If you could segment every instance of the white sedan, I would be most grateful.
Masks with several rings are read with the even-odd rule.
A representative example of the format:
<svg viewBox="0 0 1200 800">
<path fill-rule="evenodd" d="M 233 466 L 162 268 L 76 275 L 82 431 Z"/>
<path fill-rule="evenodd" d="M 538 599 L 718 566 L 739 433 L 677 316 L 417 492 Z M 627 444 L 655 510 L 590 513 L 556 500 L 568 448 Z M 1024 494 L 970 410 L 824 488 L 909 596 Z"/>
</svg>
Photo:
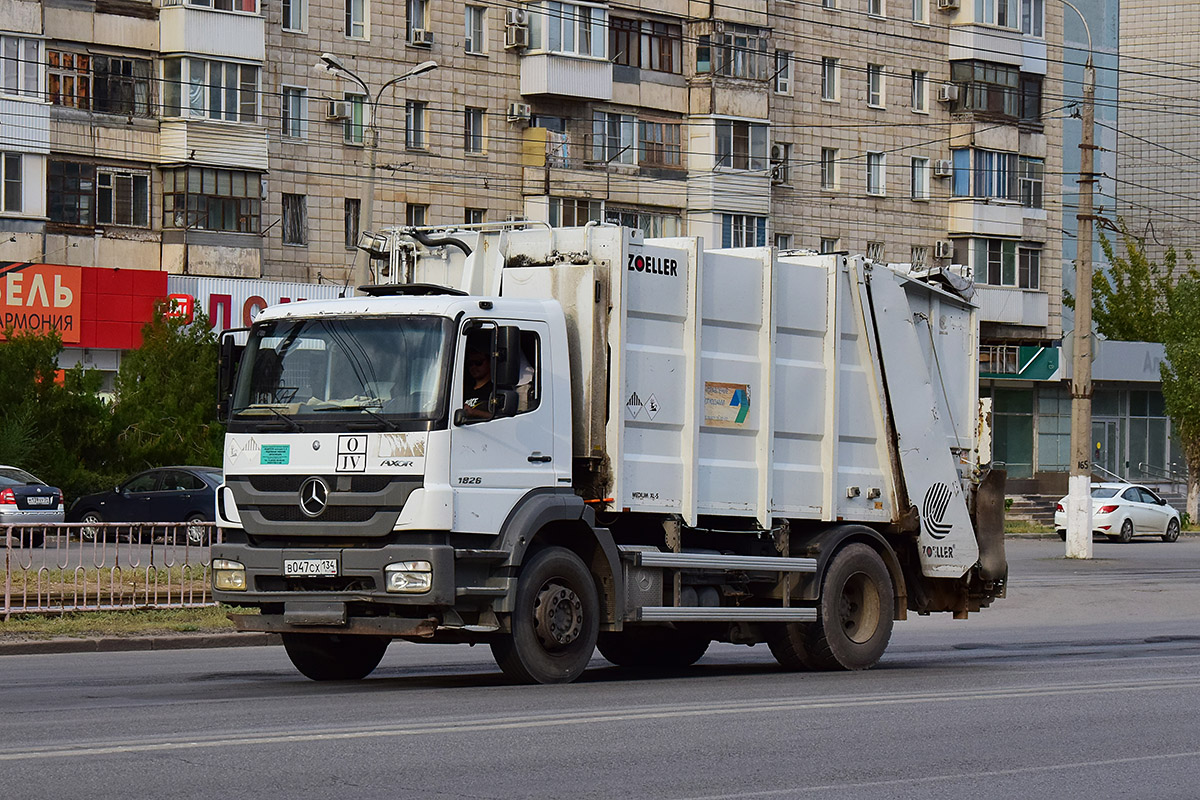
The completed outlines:
<svg viewBox="0 0 1200 800">
<path fill-rule="evenodd" d="M 1105 535 L 1113 541 L 1128 542 L 1135 536 L 1157 536 L 1168 542 L 1173 542 L 1178 538 L 1180 530 L 1180 513 L 1145 486 L 1125 483 L 1101 483 L 1091 485 L 1093 533 Z M 1055 526 L 1061 538 L 1066 539 L 1066 510 L 1067 498 L 1063 497 L 1056 505 Z"/>
</svg>

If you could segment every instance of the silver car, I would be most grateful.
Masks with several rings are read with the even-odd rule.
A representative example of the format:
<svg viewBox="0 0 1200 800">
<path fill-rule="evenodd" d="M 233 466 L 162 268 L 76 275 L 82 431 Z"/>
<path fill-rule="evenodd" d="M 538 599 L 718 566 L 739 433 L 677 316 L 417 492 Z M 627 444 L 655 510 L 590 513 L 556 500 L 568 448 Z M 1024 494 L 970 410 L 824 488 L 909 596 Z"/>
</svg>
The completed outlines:
<svg viewBox="0 0 1200 800">
<path fill-rule="evenodd" d="M 1178 538 L 1180 530 L 1180 513 L 1148 488 L 1142 485 L 1123 483 L 1098 483 L 1091 486 L 1093 533 L 1104 535 L 1113 541 L 1128 542 L 1135 536 L 1151 536 L 1160 537 L 1167 542 L 1173 542 Z M 1055 515 L 1055 526 L 1061 538 L 1066 539 L 1066 507 L 1068 498 L 1064 497 L 1057 503 Z"/>
<path fill-rule="evenodd" d="M 59 489 L 48 485 L 31 474 L 17 467 L 0 465 L 0 526 L 14 526 L 13 531 L 14 540 L 35 547 L 40 546 L 44 539 L 44 531 L 36 527 L 48 523 L 61 523 L 64 519 L 63 495 Z"/>
</svg>

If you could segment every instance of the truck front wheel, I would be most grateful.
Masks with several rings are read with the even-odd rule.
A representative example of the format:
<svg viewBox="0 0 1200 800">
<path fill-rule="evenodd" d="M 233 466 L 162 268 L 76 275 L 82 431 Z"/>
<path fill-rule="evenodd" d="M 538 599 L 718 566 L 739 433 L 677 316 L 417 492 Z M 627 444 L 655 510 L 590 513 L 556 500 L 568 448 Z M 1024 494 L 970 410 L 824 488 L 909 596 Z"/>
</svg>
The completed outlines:
<svg viewBox="0 0 1200 800">
<path fill-rule="evenodd" d="M 856 543 L 847 546 L 835 555 L 824 575 L 816 623 L 782 624 L 768 642 L 772 653 L 784 668 L 819 670 L 861 670 L 875 666 L 889 642 L 895 613 L 895 604 L 892 580 L 886 566 L 877 552 L 867 545 Z"/>
<path fill-rule="evenodd" d="M 287 654 L 294 665 L 304 676 L 317 681 L 346 680 L 359 680 L 370 674 L 380 662 L 390 641 L 388 637 L 363 635 L 321 634 L 313 633 L 282 633 L 281 637 Z"/>
<path fill-rule="evenodd" d="M 526 563 L 519 577 L 511 623 L 511 634 L 492 642 L 491 649 L 497 663 L 506 675 L 520 683 L 568 683 L 578 678 L 586 668 L 594 652 L 599 628 L 599 603 L 597 589 L 589 572 L 579 556 L 564 548 L 551 547 L 537 553 Z"/>
</svg>

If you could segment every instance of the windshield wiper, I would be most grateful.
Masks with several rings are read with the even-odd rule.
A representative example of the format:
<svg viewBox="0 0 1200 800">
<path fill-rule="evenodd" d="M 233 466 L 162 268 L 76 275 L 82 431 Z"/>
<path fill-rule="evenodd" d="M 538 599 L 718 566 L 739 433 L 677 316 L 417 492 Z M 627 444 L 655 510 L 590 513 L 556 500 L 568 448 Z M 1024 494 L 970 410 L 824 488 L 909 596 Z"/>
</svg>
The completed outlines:
<svg viewBox="0 0 1200 800">
<path fill-rule="evenodd" d="M 271 412 L 286 424 L 289 431 L 296 432 L 303 432 L 303 427 L 292 418 L 284 414 L 276 408 L 270 405 L 258 405 L 249 407 L 244 410 L 257 409 L 265 409 Z M 263 429 L 260 423 L 259 430 Z"/>
<path fill-rule="evenodd" d="M 315 406 L 309 409 L 315 412 L 338 411 L 362 411 L 368 414 L 377 420 L 389 429 L 394 431 L 399 430 L 399 426 L 392 421 L 371 409 L 381 407 L 381 401 L 377 401 L 372 403 L 355 403 L 345 404 L 331 403 L 327 405 L 319 406 Z"/>
</svg>

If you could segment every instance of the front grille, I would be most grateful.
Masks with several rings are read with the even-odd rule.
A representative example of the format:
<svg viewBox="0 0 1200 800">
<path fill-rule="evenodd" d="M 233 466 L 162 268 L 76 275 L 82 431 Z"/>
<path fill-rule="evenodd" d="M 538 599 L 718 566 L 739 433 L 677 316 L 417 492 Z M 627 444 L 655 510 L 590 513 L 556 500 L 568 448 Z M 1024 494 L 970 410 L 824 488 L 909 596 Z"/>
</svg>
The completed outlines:
<svg viewBox="0 0 1200 800">
<path fill-rule="evenodd" d="M 298 505 L 285 505 L 283 506 L 259 506 L 258 510 L 264 519 L 275 522 L 364 522 L 371 519 L 376 513 L 383 510 L 376 507 L 352 506 L 328 506 L 323 513 L 316 517 L 310 517 L 304 514 Z"/>
<path fill-rule="evenodd" d="M 257 492 L 272 493 L 298 493 L 301 486 L 309 476 L 305 475 L 254 475 L 249 477 L 250 484 Z M 349 491 L 355 493 L 371 493 L 383 491 L 398 477 L 390 475 L 355 475 L 350 477 Z M 321 476 L 330 487 L 335 489 L 339 488 L 339 479 L 348 476 L 326 476 Z"/>
<path fill-rule="evenodd" d="M 376 590 L 376 581 L 370 577 L 299 578 L 285 578 L 277 576 L 258 576 L 255 582 L 258 591 L 269 592 L 370 592 Z"/>
</svg>

